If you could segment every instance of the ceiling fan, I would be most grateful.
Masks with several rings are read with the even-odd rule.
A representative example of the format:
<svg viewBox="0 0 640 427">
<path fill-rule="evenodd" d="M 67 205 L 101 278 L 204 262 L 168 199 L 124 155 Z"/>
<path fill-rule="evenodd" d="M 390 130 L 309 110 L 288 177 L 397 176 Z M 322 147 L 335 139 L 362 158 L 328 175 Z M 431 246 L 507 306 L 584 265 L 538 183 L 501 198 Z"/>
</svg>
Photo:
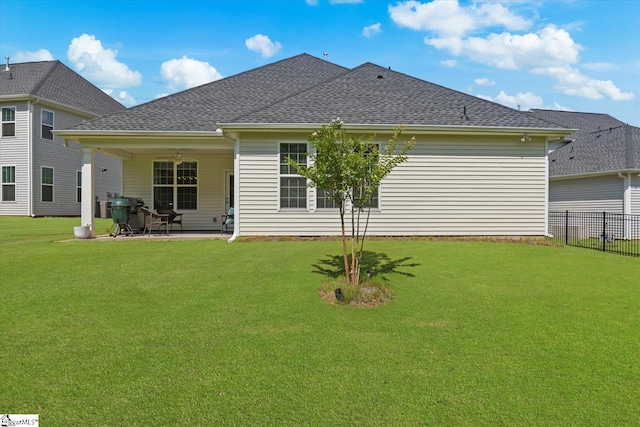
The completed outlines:
<svg viewBox="0 0 640 427">
<path fill-rule="evenodd" d="M 157 158 L 157 160 L 162 161 L 168 161 L 173 162 L 177 165 L 180 165 L 183 161 L 183 156 L 179 152 L 170 157 Z"/>
</svg>

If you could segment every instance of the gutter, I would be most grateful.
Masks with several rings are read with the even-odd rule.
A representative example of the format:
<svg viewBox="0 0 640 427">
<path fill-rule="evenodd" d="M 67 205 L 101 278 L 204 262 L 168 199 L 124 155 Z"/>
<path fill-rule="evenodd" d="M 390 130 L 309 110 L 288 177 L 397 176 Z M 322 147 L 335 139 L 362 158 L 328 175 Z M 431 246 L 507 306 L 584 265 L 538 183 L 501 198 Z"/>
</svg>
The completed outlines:
<svg viewBox="0 0 640 427">
<path fill-rule="evenodd" d="M 446 126 L 418 125 L 404 125 L 404 132 L 433 133 L 452 132 L 462 134 L 479 134 L 494 133 L 520 135 L 525 133 L 531 136 L 546 136 L 553 135 L 564 136 L 576 132 L 578 129 L 552 128 L 505 127 L 503 128 L 480 126 Z M 303 132 L 317 130 L 327 123 L 220 123 L 219 126 L 226 131 L 252 130 L 259 131 L 296 131 Z M 391 131 L 400 125 L 394 124 L 355 124 L 345 123 L 342 127 L 346 130 L 375 131 Z"/>
</svg>

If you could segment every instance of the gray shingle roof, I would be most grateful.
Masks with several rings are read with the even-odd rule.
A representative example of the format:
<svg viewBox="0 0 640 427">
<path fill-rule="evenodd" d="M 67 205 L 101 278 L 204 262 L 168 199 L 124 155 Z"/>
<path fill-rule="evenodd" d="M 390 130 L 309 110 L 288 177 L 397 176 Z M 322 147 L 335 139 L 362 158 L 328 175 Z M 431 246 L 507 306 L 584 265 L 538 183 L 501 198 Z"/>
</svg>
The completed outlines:
<svg viewBox="0 0 640 427">
<path fill-rule="evenodd" d="M 49 61 L 9 64 L 9 71 L 5 71 L 4 65 L 0 70 L 0 96 L 7 98 L 20 95 L 28 95 L 72 107 L 78 110 L 100 116 L 124 110 L 124 106 L 59 61 Z"/>
<path fill-rule="evenodd" d="M 358 67 L 321 84 L 277 102 L 257 111 L 235 119 L 232 123 L 327 123 L 337 117 L 350 124 L 384 124 L 395 125 L 403 123 L 409 125 L 506 127 L 563 128 L 510 108 L 422 80 L 369 63 L 366 63 Z"/>
<path fill-rule="evenodd" d="M 212 132 L 218 128 L 217 124 L 230 121 L 234 118 L 263 107 L 273 102 L 332 78 L 345 72 L 346 68 L 319 59 L 306 54 L 297 56 L 190 89 L 131 108 L 124 112 L 84 123 L 74 128 L 74 130 L 159 131 L 193 131 Z"/>
<path fill-rule="evenodd" d="M 338 116 L 347 123 L 370 125 L 378 124 L 395 125 L 403 123 L 421 125 L 550 128 L 564 128 L 507 107 L 437 85 L 369 63 L 350 70 L 306 54 L 296 56 L 251 70 L 131 108 L 123 112 L 81 124 L 73 129 L 83 131 L 155 131 L 213 132 L 222 124 L 314 124 L 327 123 Z M 467 116 L 463 119 L 465 108 Z"/>
<path fill-rule="evenodd" d="M 627 125 L 623 122 L 606 114 L 542 110 L 531 110 L 530 114 L 568 127 L 580 129 L 566 138 L 571 142 L 549 153 L 550 171 L 550 177 L 560 176 L 640 169 L 640 128 Z"/>
</svg>

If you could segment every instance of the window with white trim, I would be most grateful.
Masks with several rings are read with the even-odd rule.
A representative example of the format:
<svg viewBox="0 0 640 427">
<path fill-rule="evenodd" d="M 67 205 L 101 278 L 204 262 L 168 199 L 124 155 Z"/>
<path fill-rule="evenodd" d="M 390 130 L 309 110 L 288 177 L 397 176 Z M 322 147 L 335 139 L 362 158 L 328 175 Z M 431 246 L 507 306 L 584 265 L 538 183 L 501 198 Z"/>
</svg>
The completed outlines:
<svg viewBox="0 0 640 427">
<path fill-rule="evenodd" d="M 76 199 L 77 203 L 81 203 L 82 189 L 82 172 L 80 171 L 76 171 Z"/>
<path fill-rule="evenodd" d="M 339 207 L 333 198 L 331 198 L 331 194 L 329 190 L 322 189 L 317 187 L 316 192 L 316 207 L 319 209 L 334 209 Z"/>
<path fill-rule="evenodd" d="M 171 161 L 153 161 L 153 197 L 154 209 L 163 208 L 172 208 L 178 210 L 197 210 L 198 204 L 198 166 L 197 162 L 189 161 L 182 162 L 178 164 Z"/>
<path fill-rule="evenodd" d="M 54 169 L 50 167 L 44 167 L 44 165 L 41 169 L 41 202 L 54 202 Z"/>
<path fill-rule="evenodd" d="M 1 137 L 12 137 L 16 136 L 16 107 L 1 107 L 1 120 L 2 124 L 1 129 Z"/>
<path fill-rule="evenodd" d="M 2 177 L 2 202 L 16 202 L 16 166 L 2 166 L 1 179 Z"/>
<path fill-rule="evenodd" d="M 54 112 L 47 110 L 42 109 L 41 114 L 41 137 L 44 139 L 53 140 L 54 138 L 52 131 L 54 127 Z"/>
<path fill-rule="evenodd" d="M 370 202 L 368 206 L 363 206 L 363 208 L 379 208 L 379 186 L 375 192 L 372 196 Z M 375 143 L 371 143 L 373 144 L 368 145 L 367 156 L 375 155 L 377 160 L 379 154 L 379 148 L 380 150 L 379 144 Z M 357 198 L 361 191 L 368 187 L 369 182 L 365 181 L 365 182 L 361 183 L 361 188 L 354 188 L 355 198 Z"/>
<path fill-rule="evenodd" d="M 298 175 L 296 169 L 287 163 L 287 159 L 290 158 L 295 161 L 300 165 L 307 165 L 307 143 L 280 143 L 279 167 L 280 179 L 280 208 L 307 208 L 307 183 L 305 178 Z"/>
</svg>

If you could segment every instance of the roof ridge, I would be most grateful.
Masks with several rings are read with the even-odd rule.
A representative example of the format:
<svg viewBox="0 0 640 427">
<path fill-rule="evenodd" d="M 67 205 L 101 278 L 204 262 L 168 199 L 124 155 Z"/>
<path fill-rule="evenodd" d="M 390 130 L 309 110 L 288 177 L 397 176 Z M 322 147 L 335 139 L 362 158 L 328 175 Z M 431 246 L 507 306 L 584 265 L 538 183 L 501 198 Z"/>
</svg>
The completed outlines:
<svg viewBox="0 0 640 427">
<path fill-rule="evenodd" d="M 229 122 L 232 123 L 240 119 L 245 116 L 250 115 L 270 107 L 291 98 L 299 95 L 319 86 L 327 83 L 338 78 L 350 73 L 356 68 L 351 69 L 332 63 L 334 65 L 344 68 L 343 72 L 300 90 L 278 99 L 270 103 L 245 112 L 237 117 L 230 119 Z M 313 58 L 320 59 L 307 54 L 306 54 L 302 54 L 297 56 L 307 55 Z"/>
<path fill-rule="evenodd" d="M 625 151 L 625 167 L 628 169 L 632 169 L 636 166 L 635 151 L 633 143 L 632 127 L 628 125 L 624 125 Z"/>
</svg>

